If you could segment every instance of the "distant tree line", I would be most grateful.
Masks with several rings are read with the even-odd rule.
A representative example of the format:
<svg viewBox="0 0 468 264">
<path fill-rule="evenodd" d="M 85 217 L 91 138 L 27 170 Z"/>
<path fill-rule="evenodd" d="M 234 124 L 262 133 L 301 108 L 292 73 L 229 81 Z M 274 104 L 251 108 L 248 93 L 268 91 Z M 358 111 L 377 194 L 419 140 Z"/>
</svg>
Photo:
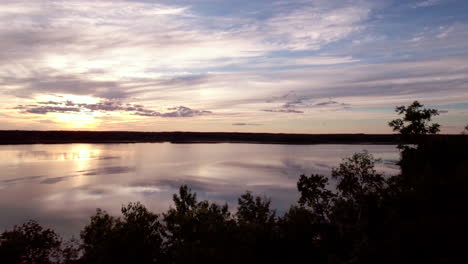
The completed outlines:
<svg viewBox="0 0 468 264">
<path fill-rule="evenodd" d="M 35 222 L 31 221 L 3 232 L 0 237 L 0 263 L 304 263 L 462 263 L 468 259 L 466 246 L 468 215 L 468 205 L 465 197 L 468 192 L 468 142 L 460 138 L 456 140 L 427 138 L 423 135 L 437 133 L 439 126 L 430 123 L 430 118 L 437 113 L 416 102 L 406 108 L 397 107 L 398 113 L 404 115 L 399 121 L 393 121 L 389 124 L 404 137 L 410 137 L 412 145 L 400 145 L 401 155 L 399 163 L 401 173 L 394 176 L 386 176 L 376 171 L 375 164 L 379 161 L 366 151 L 349 156 L 331 172 L 336 187 L 332 188 L 328 178 L 317 174 L 300 176 L 297 185 L 300 196 L 297 204 L 290 207 L 284 215 L 279 216 L 270 206 L 270 200 L 247 192 L 239 197 L 237 210 L 231 212 L 227 205 L 221 205 L 207 201 L 199 201 L 195 193 L 187 186 L 181 186 L 178 193 L 173 196 L 174 206 L 162 214 L 155 214 L 139 203 L 130 203 L 122 208 L 122 216 L 116 218 L 99 209 L 80 233 L 80 239 L 64 242 L 53 230 L 45 229 Z"/>
</svg>

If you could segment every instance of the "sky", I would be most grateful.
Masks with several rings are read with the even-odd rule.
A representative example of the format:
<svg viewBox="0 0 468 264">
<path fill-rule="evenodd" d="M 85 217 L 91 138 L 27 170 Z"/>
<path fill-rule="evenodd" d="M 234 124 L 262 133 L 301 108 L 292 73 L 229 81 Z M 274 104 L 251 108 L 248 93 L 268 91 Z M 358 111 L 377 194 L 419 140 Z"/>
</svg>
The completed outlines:
<svg viewBox="0 0 468 264">
<path fill-rule="evenodd" d="M 0 0 L 0 129 L 55 130 L 182 131 L 220 131 L 291 133 L 392 133 L 387 122 L 398 117 L 393 108 L 418 100 L 426 106 L 440 110 L 440 115 L 433 120 L 441 124 L 441 133 L 460 133 L 468 121 L 468 0 L 277 0 L 168 0 Z"/>
</svg>

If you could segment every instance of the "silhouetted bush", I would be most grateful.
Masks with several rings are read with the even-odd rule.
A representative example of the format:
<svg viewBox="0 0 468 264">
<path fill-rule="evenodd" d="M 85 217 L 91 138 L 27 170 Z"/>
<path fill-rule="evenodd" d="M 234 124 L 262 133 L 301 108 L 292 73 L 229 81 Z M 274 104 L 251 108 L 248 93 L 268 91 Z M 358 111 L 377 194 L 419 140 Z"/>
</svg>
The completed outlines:
<svg viewBox="0 0 468 264">
<path fill-rule="evenodd" d="M 84 263 L 156 263 L 163 259 L 163 235 L 164 229 L 158 218 L 158 215 L 148 211 L 144 206 L 139 203 L 131 203 L 121 209 L 123 218 L 116 218 L 109 215 L 102 210 L 98 209 L 95 215 L 91 217 L 91 222 L 85 227 L 81 233 L 82 245 L 82 254 L 81 261 Z"/>
<path fill-rule="evenodd" d="M 3 232 L 0 237 L 0 263 L 10 264 L 17 263 L 35 263 L 39 264 L 58 263 L 71 263 L 72 260 L 78 257 L 78 253 L 76 248 L 74 248 L 72 242 L 66 244 L 62 244 L 62 241 L 58 235 L 51 229 L 45 229 L 36 222 L 34 221 L 30 221 L 20 226 L 16 226 L 10 231 Z"/>
<path fill-rule="evenodd" d="M 186 186 L 182 186 L 179 191 L 179 195 L 174 195 L 175 208 L 170 208 L 168 212 L 162 215 L 166 231 L 165 237 L 166 239 L 165 246 L 168 263 L 220 263 L 225 260 L 231 260 L 236 257 L 235 253 L 236 251 L 234 238 L 235 228 L 235 224 L 227 205 L 222 206 L 206 201 L 198 202 L 195 194 Z"/>
</svg>

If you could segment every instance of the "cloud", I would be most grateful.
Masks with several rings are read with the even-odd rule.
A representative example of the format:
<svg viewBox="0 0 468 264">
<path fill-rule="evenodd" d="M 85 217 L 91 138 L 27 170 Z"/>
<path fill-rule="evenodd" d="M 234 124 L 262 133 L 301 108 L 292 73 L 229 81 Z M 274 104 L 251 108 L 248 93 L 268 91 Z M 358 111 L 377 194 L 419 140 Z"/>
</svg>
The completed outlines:
<svg viewBox="0 0 468 264">
<path fill-rule="evenodd" d="M 290 108 L 297 107 L 306 106 L 306 103 L 303 101 L 307 99 L 302 97 L 302 98 L 296 97 L 298 98 L 291 99 L 287 101 L 287 102 L 282 105 L 283 108 Z"/>
<path fill-rule="evenodd" d="M 183 106 L 180 106 L 176 107 L 168 108 L 169 112 L 161 114 L 162 117 L 191 117 L 203 115 L 212 114 L 212 112 L 210 111 L 200 110 L 196 110 Z"/>
<path fill-rule="evenodd" d="M 280 96 L 271 98 L 266 100 L 267 103 L 276 102 L 284 102 L 280 107 L 279 109 L 265 109 L 261 111 L 270 112 L 291 113 L 303 113 L 303 111 L 296 110 L 295 108 L 299 107 L 303 107 L 307 105 L 304 101 L 306 98 L 302 96 L 299 96 L 296 91 L 292 91 Z"/>
<path fill-rule="evenodd" d="M 304 113 L 303 110 L 317 108 L 335 110 L 343 108 L 347 108 L 351 105 L 331 100 L 320 102 L 313 102 L 314 97 L 308 96 L 302 93 L 294 91 L 291 91 L 283 95 L 271 98 L 266 100 L 267 103 L 278 102 L 284 102 L 279 108 L 271 109 L 265 109 L 262 111 L 271 112 L 294 113 Z"/>
<path fill-rule="evenodd" d="M 48 101 L 46 102 L 37 102 L 38 104 L 51 105 L 58 105 L 62 104 L 62 102 Z"/>
<path fill-rule="evenodd" d="M 120 99 L 125 98 L 131 95 L 130 91 L 127 91 L 124 86 L 126 82 L 106 81 L 86 80 L 86 73 L 81 76 L 76 75 L 55 75 L 61 73 L 37 70 L 40 72 L 31 73 L 31 76 L 19 77 L 15 77 L 5 76 L 7 73 L 1 71 L 1 66 L 0 68 L 0 84 L 11 86 L 20 87 L 20 88 L 11 90 L 8 93 L 21 97 L 29 97 L 33 95 L 49 93 L 56 93 L 82 95 L 92 95 L 96 97 L 110 99 Z"/>
<path fill-rule="evenodd" d="M 173 107 L 166 109 L 170 111 L 164 113 L 148 110 L 143 110 L 136 112 L 135 111 L 135 115 L 143 116 L 164 117 L 192 117 L 211 114 L 213 113 L 211 111 L 201 110 L 195 110 L 188 107 L 183 106 L 179 106 L 177 107 Z"/>
<path fill-rule="evenodd" d="M 263 109 L 262 111 L 266 112 L 283 113 L 303 113 L 305 112 L 293 109 Z"/>
<path fill-rule="evenodd" d="M 232 123 L 233 126 L 260 126 L 263 124 L 254 123 L 250 123 L 238 122 L 236 123 Z"/>
<path fill-rule="evenodd" d="M 265 24 L 259 26 L 262 30 L 262 35 L 268 43 L 272 43 L 281 49 L 294 50 L 315 50 L 320 48 L 327 44 L 341 40 L 346 38 L 350 35 L 363 29 L 363 22 L 368 18 L 371 8 L 370 4 L 363 2 L 342 4 L 344 3 L 337 4 L 332 1 L 327 2 L 321 1 L 311 2 L 312 1 L 297 5 L 297 8 L 286 8 L 286 11 L 279 12 L 265 22 Z M 285 8 L 283 6 L 278 8 Z"/>
<path fill-rule="evenodd" d="M 445 0 L 426 0 L 417 3 L 412 6 L 414 8 L 418 8 L 434 6 L 442 3 Z"/>
<path fill-rule="evenodd" d="M 56 113 L 80 112 L 81 110 L 82 109 L 75 107 L 65 107 L 45 106 L 37 106 L 33 105 L 27 106 L 20 105 L 15 108 L 23 111 L 25 113 L 39 114 Z"/>
<path fill-rule="evenodd" d="M 14 108 L 20 110 L 24 113 L 42 114 L 55 113 L 85 112 L 94 111 L 100 111 L 104 112 L 113 111 L 136 111 L 143 108 L 139 106 L 137 107 L 133 105 L 125 105 L 118 101 L 114 100 L 103 100 L 100 102 L 95 104 L 75 103 L 69 100 L 65 101 L 56 101 L 38 102 L 39 105 L 20 105 Z"/>
<path fill-rule="evenodd" d="M 322 107 L 328 108 L 332 108 L 332 110 L 339 110 L 344 109 L 348 109 L 352 106 L 350 104 L 342 103 L 335 101 L 330 100 L 328 101 L 320 102 L 313 105 L 310 107 L 315 107 L 324 108 Z"/>
<path fill-rule="evenodd" d="M 324 66 L 329 65 L 335 65 L 353 63 L 359 62 L 361 60 L 348 56 L 303 56 L 299 57 L 287 56 L 289 57 L 267 58 L 261 57 L 257 57 L 246 59 L 231 62 L 232 65 L 241 64 L 243 68 L 248 69 L 273 68 L 296 67 Z"/>
<path fill-rule="evenodd" d="M 269 87 L 269 93 L 280 93 L 285 90 L 293 91 L 278 97 L 267 96 L 266 103 L 283 102 L 282 107 L 300 106 L 309 107 L 313 106 L 315 102 L 329 104 L 328 100 L 320 101 L 329 98 L 335 98 L 335 102 L 356 105 L 368 104 L 373 105 L 373 101 L 378 100 L 375 104 L 384 105 L 392 105 L 396 102 L 402 102 L 410 97 L 437 103 L 461 103 L 466 101 L 466 83 L 468 79 L 465 70 L 468 65 L 468 60 L 461 58 L 448 58 L 444 59 L 427 60 L 427 59 L 400 62 L 355 65 L 330 69 L 297 69 L 277 71 L 266 73 L 260 73 L 256 76 L 251 76 L 252 81 L 261 82 L 262 87 Z M 443 93 L 441 87 L 445 88 Z"/>
<path fill-rule="evenodd" d="M 56 76 L 52 70 L 70 74 L 80 74 L 107 71 L 104 80 L 91 76 L 85 80 L 75 80 L 81 84 L 63 82 L 56 84 L 45 82 L 46 89 L 68 89 L 67 87 L 80 87 L 73 90 L 78 93 L 83 89 L 92 94 L 94 89 L 87 86 L 98 87 L 104 91 L 96 92 L 108 98 L 127 94 L 111 95 L 118 90 L 126 91 L 128 87 L 120 85 L 123 77 L 149 77 L 153 71 L 170 73 L 174 69 L 184 71 L 209 67 L 213 69 L 231 59 L 254 58 L 259 65 L 263 64 L 261 57 L 273 51 L 315 49 L 346 38 L 363 29 L 373 7 L 365 1 L 296 1 L 267 10 L 272 13 L 264 19 L 235 15 L 231 14 L 227 17 L 215 16 L 205 17 L 184 4 L 155 4 L 147 2 L 113 1 L 54 1 L 48 4 L 47 9 L 41 8 L 40 1 L 18 1 L 6 0 L 2 7 L 6 11 L 3 20 L 15 15 L 15 25 L 1 31 L 6 35 L 3 39 L 13 42 L 3 44 L 5 49 L 14 52 L 15 59 L 24 58 L 18 64 L 10 65 L 9 69 L 36 72 L 38 68 L 48 70 L 41 73 L 41 80 L 49 74 Z M 274 58 L 266 64 L 274 65 L 275 63 L 317 65 L 333 63 L 345 63 L 356 60 L 349 56 L 308 56 L 292 58 Z M 59 51 L 67 49 L 67 57 Z M 34 58 L 35 64 L 26 58 Z M 208 24 L 216 24 L 215 28 Z M 117 61 L 114 54 L 118 54 Z"/>
<path fill-rule="evenodd" d="M 75 103 L 72 101 L 69 100 L 60 102 L 56 101 L 38 102 L 37 105 L 19 105 L 14 108 L 20 110 L 24 113 L 40 114 L 44 115 L 50 113 L 71 113 L 108 112 L 129 112 L 133 115 L 152 117 L 165 117 L 169 118 L 174 117 L 192 117 L 211 114 L 213 113 L 211 111 L 201 110 L 196 110 L 183 106 L 173 107 L 167 108 L 167 112 L 162 113 L 145 108 L 143 105 L 137 104 L 125 104 L 117 100 L 101 100 L 100 102 L 93 104 L 79 103 Z"/>
<path fill-rule="evenodd" d="M 327 101 L 325 102 L 321 102 L 314 105 L 319 106 L 335 105 L 340 103 L 337 102 L 335 101 Z"/>
<path fill-rule="evenodd" d="M 297 96 L 295 91 L 290 91 L 280 96 L 274 97 L 272 97 L 266 100 L 267 103 L 274 102 L 287 99 L 288 98 L 292 96 Z"/>
</svg>

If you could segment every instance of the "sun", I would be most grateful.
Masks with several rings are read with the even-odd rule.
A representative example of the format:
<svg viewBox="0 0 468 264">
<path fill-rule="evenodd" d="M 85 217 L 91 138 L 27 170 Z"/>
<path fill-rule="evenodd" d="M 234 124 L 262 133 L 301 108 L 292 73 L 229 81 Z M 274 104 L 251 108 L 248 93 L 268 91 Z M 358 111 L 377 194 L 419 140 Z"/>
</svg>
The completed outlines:
<svg viewBox="0 0 468 264">
<path fill-rule="evenodd" d="M 114 103 L 114 101 L 92 96 L 84 95 L 62 94 L 48 94 L 44 95 L 41 95 L 35 98 L 36 102 L 32 107 L 37 107 L 40 111 L 43 107 L 44 112 L 37 112 L 47 114 L 48 119 L 53 122 L 62 129 L 79 130 L 93 130 L 101 126 L 102 123 L 105 126 L 111 122 L 120 122 L 118 120 L 124 120 L 126 121 L 136 119 L 129 112 L 121 107 L 122 103 L 116 102 L 117 107 L 110 109 L 100 107 L 106 105 L 107 102 Z M 103 123 L 104 119 L 107 122 Z"/>
<path fill-rule="evenodd" d="M 101 113 L 97 112 L 81 111 L 83 112 L 77 112 L 49 113 L 53 121 L 57 123 L 60 123 L 62 128 L 69 129 L 93 129 L 97 127 L 100 123 L 100 119 L 98 117 L 102 115 Z M 68 102 L 72 102 L 76 108 L 78 104 L 94 104 L 98 103 L 101 99 L 96 97 L 84 95 L 62 94 L 48 94 L 46 95 L 41 95 L 35 98 L 37 102 L 54 102 L 54 106 L 55 105 L 66 107 L 68 106 Z"/>
<path fill-rule="evenodd" d="M 100 120 L 96 118 L 92 115 L 88 113 L 58 113 L 54 115 L 55 117 L 56 122 L 58 122 L 62 124 L 65 128 L 74 129 L 91 129 L 95 128 L 99 125 L 100 121 Z"/>
</svg>

